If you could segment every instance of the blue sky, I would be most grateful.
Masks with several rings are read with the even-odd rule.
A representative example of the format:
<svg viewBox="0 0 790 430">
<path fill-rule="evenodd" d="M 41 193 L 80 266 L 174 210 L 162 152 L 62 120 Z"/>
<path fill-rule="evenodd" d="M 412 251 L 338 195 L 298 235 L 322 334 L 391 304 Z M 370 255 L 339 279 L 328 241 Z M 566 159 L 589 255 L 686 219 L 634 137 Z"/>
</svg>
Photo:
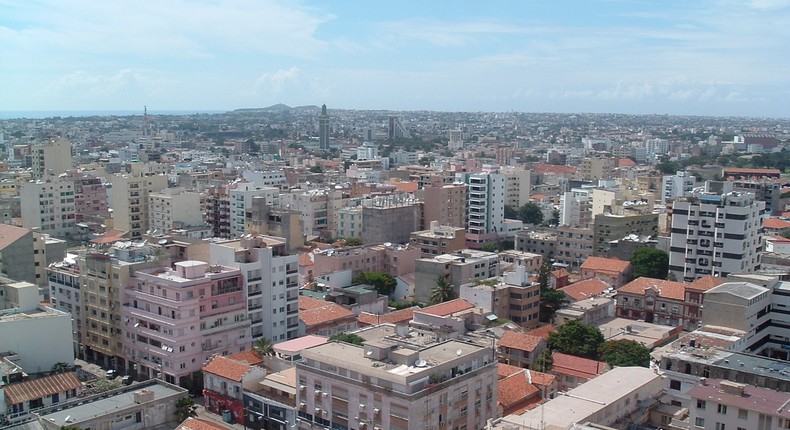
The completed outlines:
<svg viewBox="0 0 790 430">
<path fill-rule="evenodd" d="M 790 117 L 790 0 L 743 0 L 648 1 L 630 0 L 571 1 L 356 1 L 192 0 L 186 1 L 0 0 L 0 110 L 140 110 L 146 104 L 152 112 L 170 110 L 226 110 L 283 103 L 293 106 L 326 103 L 330 108 L 467 111 L 598 112 Z"/>
</svg>

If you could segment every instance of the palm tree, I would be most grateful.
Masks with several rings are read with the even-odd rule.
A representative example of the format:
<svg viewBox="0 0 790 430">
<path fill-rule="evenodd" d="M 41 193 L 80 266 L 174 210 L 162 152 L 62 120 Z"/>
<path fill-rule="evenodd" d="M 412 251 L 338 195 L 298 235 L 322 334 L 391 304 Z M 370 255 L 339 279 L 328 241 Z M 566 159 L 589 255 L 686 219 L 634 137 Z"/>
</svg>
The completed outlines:
<svg viewBox="0 0 790 430">
<path fill-rule="evenodd" d="M 444 276 L 440 275 L 436 281 L 436 286 L 431 291 L 430 300 L 432 304 L 437 304 L 445 302 L 456 298 L 455 287 L 450 283 L 447 280 Z"/>
<path fill-rule="evenodd" d="M 257 341 L 253 347 L 253 351 L 262 357 L 265 356 L 270 356 L 274 355 L 274 352 L 272 344 L 270 340 L 265 338 L 262 338 Z"/>
<path fill-rule="evenodd" d="M 176 406 L 176 410 L 175 412 L 178 417 L 179 422 L 182 422 L 188 418 L 197 416 L 197 406 L 194 402 L 192 398 L 188 397 L 184 397 L 177 401 Z"/>
</svg>

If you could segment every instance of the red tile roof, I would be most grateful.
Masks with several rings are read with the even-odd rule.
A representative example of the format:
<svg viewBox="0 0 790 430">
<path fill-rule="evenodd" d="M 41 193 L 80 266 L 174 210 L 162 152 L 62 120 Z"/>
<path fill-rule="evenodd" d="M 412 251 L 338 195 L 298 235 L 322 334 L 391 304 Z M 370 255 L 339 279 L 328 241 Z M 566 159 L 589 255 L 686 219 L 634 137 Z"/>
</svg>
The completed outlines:
<svg viewBox="0 0 790 430">
<path fill-rule="evenodd" d="M 497 368 L 498 378 L 501 379 L 514 374 L 520 372 L 525 369 L 515 366 L 503 363 L 497 363 Z"/>
<path fill-rule="evenodd" d="M 231 428 L 223 425 L 216 422 L 207 420 L 189 417 L 178 426 L 175 430 L 230 430 Z"/>
<path fill-rule="evenodd" d="M 790 222 L 776 218 L 768 218 L 764 223 L 764 228 L 774 230 L 781 230 L 786 228 L 790 228 Z"/>
<path fill-rule="evenodd" d="M 552 357 L 553 361 L 552 372 L 557 373 L 575 376 L 587 379 L 591 379 L 605 372 L 608 368 L 606 363 L 557 352 L 553 352 Z"/>
<path fill-rule="evenodd" d="M 616 273 L 622 273 L 626 271 L 630 265 L 630 261 L 625 261 L 614 258 L 606 258 L 589 256 L 580 267 L 581 270 L 587 270 Z"/>
<path fill-rule="evenodd" d="M 513 331 L 505 331 L 501 338 L 497 342 L 498 346 L 530 352 L 534 351 L 543 340 L 542 338 L 524 333 Z"/>
<path fill-rule="evenodd" d="M 299 256 L 298 263 L 298 265 L 303 267 L 312 266 L 314 265 L 313 259 L 310 257 L 309 253 L 304 253 Z"/>
<path fill-rule="evenodd" d="M 412 321 L 414 310 L 421 309 L 415 305 L 414 307 L 398 310 L 380 315 L 367 312 L 361 312 L 358 316 L 358 321 L 362 327 L 362 325 L 373 325 L 389 323 L 390 324 L 397 324 Z"/>
<path fill-rule="evenodd" d="M 32 230 L 26 229 L 28 228 L 17 227 L 5 224 L 0 224 L 0 250 L 4 249 L 30 232 Z"/>
<path fill-rule="evenodd" d="M 548 340 L 550 333 L 556 333 L 557 331 L 555 327 L 550 324 L 548 324 L 529 331 L 528 330 L 527 334 L 534 336 L 540 337 L 545 340 Z"/>
<path fill-rule="evenodd" d="M 262 357 L 252 350 L 247 350 L 249 351 L 244 351 L 237 353 L 229 355 L 228 358 L 239 361 L 247 363 L 254 366 L 259 365 L 263 363 Z"/>
<path fill-rule="evenodd" d="M 14 383 L 5 386 L 6 403 L 9 405 L 16 404 L 51 396 L 57 393 L 63 393 L 68 391 L 81 389 L 82 385 L 75 372 L 67 372 L 43 377 L 32 380 Z"/>
<path fill-rule="evenodd" d="M 631 167 L 636 166 L 636 164 L 632 159 L 628 158 L 621 158 L 616 160 L 616 165 L 619 167 Z"/>
<path fill-rule="evenodd" d="M 570 275 L 570 274 L 565 268 L 561 268 L 551 272 L 551 275 L 555 277 L 556 278 L 566 277 Z"/>
<path fill-rule="evenodd" d="M 299 299 L 299 304 L 300 310 L 299 317 L 308 328 L 345 319 L 354 319 L 355 316 L 353 312 L 335 303 L 314 299 L 309 297 L 301 296 Z"/>
<path fill-rule="evenodd" d="M 462 311 L 474 308 L 474 305 L 463 299 L 455 299 L 450 301 L 435 305 L 419 310 L 419 311 L 430 315 L 439 316 L 449 316 Z"/>
<path fill-rule="evenodd" d="M 238 361 L 224 356 L 216 355 L 201 369 L 206 373 L 210 373 L 236 382 L 241 382 L 244 376 L 251 370 L 251 366 L 246 362 Z"/>
<path fill-rule="evenodd" d="M 521 371 L 498 381 L 497 385 L 498 393 L 498 404 L 505 408 L 509 407 L 536 395 L 539 395 L 540 389 L 528 381 L 525 368 Z"/>
<path fill-rule="evenodd" d="M 724 279 L 710 275 L 703 277 L 699 278 L 689 284 L 685 286 L 686 290 L 700 291 L 703 292 L 722 284 L 726 282 Z"/>
<path fill-rule="evenodd" d="M 556 376 L 551 374 L 541 372 L 532 370 L 530 370 L 530 374 L 533 384 L 540 387 L 548 387 L 552 385 L 556 380 Z"/>
<path fill-rule="evenodd" d="M 659 297 L 683 301 L 685 300 L 685 284 L 676 282 L 644 277 L 640 277 L 618 289 L 618 293 L 629 293 L 639 295 L 645 295 L 645 292 L 652 289 L 658 293 Z"/>
<path fill-rule="evenodd" d="M 604 292 L 610 285 L 596 278 L 592 278 L 586 280 L 580 281 L 559 289 L 561 291 L 574 300 L 579 301 L 596 296 Z"/>
</svg>

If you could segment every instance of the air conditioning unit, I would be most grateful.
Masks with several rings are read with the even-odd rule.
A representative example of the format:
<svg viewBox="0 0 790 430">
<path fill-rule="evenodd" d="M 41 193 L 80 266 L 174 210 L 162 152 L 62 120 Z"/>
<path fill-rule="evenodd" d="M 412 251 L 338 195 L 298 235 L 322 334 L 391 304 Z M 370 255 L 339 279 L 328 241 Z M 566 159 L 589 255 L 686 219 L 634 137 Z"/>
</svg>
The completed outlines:
<svg viewBox="0 0 790 430">
<path fill-rule="evenodd" d="M 321 408 L 317 408 L 319 407 L 315 408 L 315 412 L 317 413 L 321 413 L 322 409 L 321 411 Z"/>
<path fill-rule="evenodd" d="M 322 394 L 324 398 L 328 397 L 328 393 L 327 392 L 323 392 Z"/>
<path fill-rule="evenodd" d="M 366 405 L 364 404 L 359 404 L 359 409 L 361 410 L 365 409 Z"/>
<path fill-rule="evenodd" d="M 321 391 L 317 390 L 314 393 L 315 397 L 319 397 L 321 395 Z"/>
<path fill-rule="evenodd" d="M 304 402 L 300 402 L 299 406 L 301 407 L 299 408 L 304 408 L 306 407 L 306 403 Z"/>
<path fill-rule="evenodd" d="M 375 413 L 373 414 L 378 414 L 380 413 L 380 409 L 378 408 L 374 408 L 373 412 Z"/>
<path fill-rule="evenodd" d="M 299 385 L 299 389 L 301 390 L 305 390 L 306 388 L 306 386 L 304 385 Z"/>
</svg>

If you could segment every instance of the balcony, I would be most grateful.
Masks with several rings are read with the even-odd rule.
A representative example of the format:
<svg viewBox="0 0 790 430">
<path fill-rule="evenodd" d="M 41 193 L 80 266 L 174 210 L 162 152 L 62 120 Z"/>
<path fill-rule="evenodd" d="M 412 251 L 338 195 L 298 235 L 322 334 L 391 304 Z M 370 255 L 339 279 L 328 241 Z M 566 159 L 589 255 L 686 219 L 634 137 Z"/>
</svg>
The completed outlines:
<svg viewBox="0 0 790 430">
<path fill-rule="evenodd" d="M 205 336 L 225 331 L 231 330 L 249 325 L 249 319 L 243 319 L 245 320 L 236 321 L 229 323 L 216 326 L 209 327 L 201 330 L 201 334 Z"/>
</svg>

